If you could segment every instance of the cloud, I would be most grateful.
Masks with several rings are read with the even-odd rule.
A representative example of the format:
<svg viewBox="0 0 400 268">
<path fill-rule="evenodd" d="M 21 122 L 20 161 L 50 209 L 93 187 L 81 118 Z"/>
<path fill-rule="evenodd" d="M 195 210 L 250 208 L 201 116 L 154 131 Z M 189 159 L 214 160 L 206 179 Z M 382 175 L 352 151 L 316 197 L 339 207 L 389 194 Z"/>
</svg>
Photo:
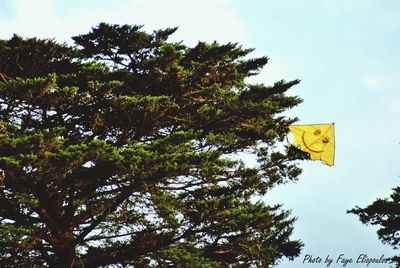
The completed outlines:
<svg viewBox="0 0 400 268">
<path fill-rule="evenodd" d="M 55 0 L 15 0 L 14 4 L 15 14 L 12 18 L 0 18 L 1 38 L 10 38 L 14 32 L 24 36 L 33 36 L 49 38 L 55 38 L 60 41 L 70 41 L 70 37 L 79 34 L 88 32 L 90 28 L 102 22 L 125 24 L 144 24 L 146 30 L 150 31 L 162 28 L 179 26 L 179 30 L 175 35 L 174 40 L 179 41 L 183 40 L 186 44 L 193 45 L 199 40 L 210 42 L 216 40 L 222 43 L 233 41 L 242 43 L 246 40 L 244 27 L 235 12 L 228 7 L 229 0 L 211 0 L 197 1 L 173 0 L 167 1 L 147 0 L 126 0 L 109 2 L 100 0 L 96 2 L 90 1 L 91 5 L 77 1 L 73 1 L 69 4 Z"/>
<path fill-rule="evenodd" d="M 376 100 L 380 101 L 383 109 L 387 111 L 398 113 L 400 112 L 400 107 L 398 104 L 400 101 L 400 91 L 398 90 L 398 86 L 400 83 L 400 72 L 392 72 L 394 73 L 376 74 L 369 75 L 363 78 L 362 83 L 365 88 L 376 94 Z"/>
<path fill-rule="evenodd" d="M 170 27 L 179 26 L 179 31 L 177 32 L 176 39 L 185 40 L 186 43 L 193 44 L 200 40 L 211 41 L 217 40 L 221 42 L 237 41 L 244 42 L 244 29 L 239 19 L 236 15 L 228 6 L 228 1 L 221 0 L 189 1 L 182 0 L 160 1 L 152 0 L 148 1 L 140 0 L 142 1 L 130 1 L 130 7 L 133 11 L 135 20 L 141 21 L 151 28 Z M 137 2 L 139 3 L 141 7 L 137 8 Z"/>
<path fill-rule="evenodd" d="M 374 91 L 381 91 L 379 92 L 385 91 L 385 92 L 397 90 L 398 86 L 400 82 L 400 73 L 391 73 L 389 74 L 375 74 L 364 77 L 363 81 L 363 85 L 368 89 Z"/>
</svg>

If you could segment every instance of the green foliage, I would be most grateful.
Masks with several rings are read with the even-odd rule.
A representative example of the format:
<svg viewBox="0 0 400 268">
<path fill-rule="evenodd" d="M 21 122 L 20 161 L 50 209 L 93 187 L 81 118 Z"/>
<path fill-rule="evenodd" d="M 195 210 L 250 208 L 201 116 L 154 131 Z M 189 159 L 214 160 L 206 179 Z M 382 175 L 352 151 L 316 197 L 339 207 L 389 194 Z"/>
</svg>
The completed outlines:
<svg viewBox="0 0 400 268">
<path fill-rule="evenodd" d="M 252 59 L 248 56 L 251 51 L 233 43 L 224 44 L 200 42 L 194 47 L 168 42 L 168 38 L 176 29 L 159 30 L 149 34 L 141 30 L 140 26 L 101 24 L 87 34 L 74 37 L 76 47 L 61 45 L 52 40 L 24 39 L 18 36 L 0 42 L 0 163 L 0 167 L 5 173 L 5 179 L 0 186 L 0 267 L 108 267 L 210 267 L 271 267 L 285 257 L 291 259 L 298 256 L 302 243 L 290 239 L 294 221 L 286 210 L 254 200 L 278 184 L 295 180 L 301 171 L 292 162 L 293 156 L 275 150 L 275 145 L 284 139 L 288 125 L 296 121 L 280 114 L 301 102 L 299 98 L 285 95 L 286 90 L 300 81 L 279 81 L 272 86 L 247 84 L 245 78 L 256 74 L 268 61 L 266 57 Z M 231 156 L 244 151 L 258 159 L 258 167 L 248 167 Z"/>
<path fill-rule="evenodd" d="M 380 227 L 377 233 L 380 240 L 385 244 L 392 246 L 392 248 L 396 250 L 400 248 L 400 187 L 395 187 L 390 197 L 390 198 L 381 199 L 377 199 L 376 201 L 364 208 L 357 207 L 353 209 L 348 211 L 348 213 L 352 213 L 358 215 L 360 220 L 363 224 L 367 224 L 376 225 Z M 396 263 L 396 267 L 400 267 L 400 255 L 392 257 L 392 260 Z"/>
</svg>

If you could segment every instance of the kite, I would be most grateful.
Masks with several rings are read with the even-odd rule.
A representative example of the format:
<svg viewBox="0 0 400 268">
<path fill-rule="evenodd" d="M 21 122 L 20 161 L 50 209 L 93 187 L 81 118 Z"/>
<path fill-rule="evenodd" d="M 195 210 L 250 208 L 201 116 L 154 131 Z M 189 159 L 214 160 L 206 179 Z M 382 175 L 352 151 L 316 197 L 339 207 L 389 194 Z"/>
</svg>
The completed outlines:
<svg viewBox="0 0 400 268">
<path fill-rule="evenodd" d="M 328 124 L 322 124 L 300 125 L 290 125 L 289 129 L 293 134 L 294 138 L 293 145 L 302 151 L 308 153 L 310 157 L 310 159 L 323 161 L 325 163 L 329 166 L 333 166 L 334 164 L 335 149 L 334 130 L 334 123 Z"/>
</svg>

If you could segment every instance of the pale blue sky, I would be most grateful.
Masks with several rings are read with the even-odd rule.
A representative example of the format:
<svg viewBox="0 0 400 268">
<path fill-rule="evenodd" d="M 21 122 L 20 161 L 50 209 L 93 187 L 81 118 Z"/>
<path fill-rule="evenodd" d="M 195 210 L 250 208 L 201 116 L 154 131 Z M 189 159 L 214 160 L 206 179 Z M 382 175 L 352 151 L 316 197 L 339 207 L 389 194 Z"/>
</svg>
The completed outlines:
<svg viewBox="0 0 400 268">
<path fill-rule="evenodd" d="M 20 0 L 0 1 L 0 38 L 9 38 L 14 32 L 26 36 L 54 37 L 58 40 L 70 42 L 70 36 L 86 32 L 93 26 L 102 21 L 117 23 L 144 24 L 149 31 L 159 28 L 180 26 L 174 38 L 192 45 L 199 40 L 227 42 L 235 41 L 256 49 L 253 55 L 268 55 L 270 63 L 254 81 L 270 84 L 281 79 L 302 79 L 301 83 L 289 93 L 302 97 L 305 102 L 287 114 L 299 117 L 301 123 L 336 122 L 336 165 L 330 168 L 318 162 L 300 162 L 304 171 L 297 183 L 286 184 L 275 189 L 265 200 L 271 203 L 284 203 L 284 208 L 292 210 L 292 215 L 298 217 L 295 227 L 294 237 L 302 240 L 305 244 L 302 254 L 293 264 L 285 261 L 278 267 L 327 267 L 301 263 L 305 254 L 336 257 L 342 252 L 348 257 L 357 258 L 358 254 L 366 253 L 373 257 L 394 254 L 393 250 L 378 241 L 375 228 L 362 225 L 355 216 L 344 213 L 356 205 L 365 206 L 379 197 L 389 196 L 392 187 L 399 185 L 400 127 L 399 121 L 400 109 L 400 49 L 400 2 L 395 0 L 338 0 L 247 1 L 213 0 L 196 1 L 192 0 L 146 0 L 94 1 Z M 350 264 L 345 267 L 365 267 L 365 265 Z"/>
<path fill-rule="evenodd" d="M 304 170 L 298 183 L 281 186 L 266 200 L 284 203 L 286 209 L 292 209 L 292 214 L 298 217 L 295 232 L 295 236 L 303 240 L 305 245 L 302 256 L 296 260 L 296 264 L 285 262 L 279 267 L 306 267 L 311 265 L 301 265 L 305 253 L 323 256 L 329 255 L 336 257 L 341 253 L 356 259 L 359 253 L 367 253 L 372 257 L 393 252 L 390 247 L 382 245 L 378 240 L 374 228 L 362 225 L 355 216 L 346 214 L 346 210 L 357 205 L 363 206 L 369 204 L 378 197 L 384 197 L 390 194 L 391 188 L 399 184 L 400 171 L 398 167 L 400 132 L 400 127 L 398 118 L 400 110 L 400 92 L 397 87 L 400 81 L 400 54 L 398 48 L 400 41 L 400 2 L 392 1 L 254 1 L 251 6 L 235 5 L 235 10 L 249 31 L 249 38 L 260 54 L 267 54 L 282 72 L 281 77 L 291 79 L 298 78 L 303 81 L 292 93 L 301 96 L 305 102 L 288 114 L 299 116 L 302 123 L 336 122 L 336 162 L 334 167 L 330 168 L 315 162 L 300 163 Z M 365 265 L 349 264 L 348 267 L 365 267 Z M 265 71 L 265 77 L 268 78 L 268 66 Z"/>
</svg>

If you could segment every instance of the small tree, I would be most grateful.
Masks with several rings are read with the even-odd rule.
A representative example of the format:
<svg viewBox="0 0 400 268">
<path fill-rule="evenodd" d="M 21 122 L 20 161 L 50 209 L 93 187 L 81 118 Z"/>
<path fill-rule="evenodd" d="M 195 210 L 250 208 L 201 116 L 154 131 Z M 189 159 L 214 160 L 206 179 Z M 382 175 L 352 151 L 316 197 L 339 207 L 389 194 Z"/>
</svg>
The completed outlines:
<svg viewBox="0 0 400 268">
<path fill-rule="evenodd" d="M 378 199 L 370 205 L 364 208 L 357 207 L 347 212 L 358 215 L 360 220 L 364 224 L 368 224 L 377 225 L 381 227 L 377 232 L 379 239 L 385 244 L 391 245 L 393 249 L 400 249 L 400 187 L 395 187 L 390 197 L 391 198 L 382 199 Z M 400 267 L 400 255 L 393 257 L 393 261 L 396 263 L 396 267 Z"/>
<path fill-rule="evenodd" d="M 18 36 L 0 42 L 0 167 L 6 176 L 0 187 L 0 267 L 7 267 L 226 267 L 270 267 L 284 257 L 293 258 L 299 254 L 302 242 L 290 240 L 294 219 L 277 205 L 269 206 L 253 198 L 265 194 L 274 186 L 297 178 L 300 172 L 286 153 L 276 151 L 273 145 L 284 139 L 287 125 L 296 120 L 280 116 L 282 112 L 300 103 L 300 98 L 283 95 L 286 90 L 300 81 L 280 81 L 271 86 L 246 84 L 244 79 L 257 73 L 268 62 L 266 57 L 251 59 L 246 57 L 251 51 L 235 44 L 199 43 L 193 47 L 166 41 L 176 29 L 161 30 L 148 34 L 137 26 L 100 24 L 87 34 L 74 37 L 77 46 L 73 47 L 50 40 L 24 39 Z M 243 151 L 258 157 L 258 167 L 249 167 L 229 156 Z"/>
</svg>

